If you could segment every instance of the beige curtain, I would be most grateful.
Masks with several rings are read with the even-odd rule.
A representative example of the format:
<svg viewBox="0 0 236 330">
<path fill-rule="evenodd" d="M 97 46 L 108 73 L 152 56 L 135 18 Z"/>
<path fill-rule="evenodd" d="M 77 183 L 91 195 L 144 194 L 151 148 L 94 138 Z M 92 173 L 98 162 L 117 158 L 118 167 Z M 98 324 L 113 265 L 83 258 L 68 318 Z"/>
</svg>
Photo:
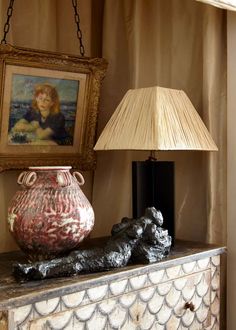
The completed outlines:
<svg viewBox="0 0 236 330">
<path fill-rule="evenodd" d="M 203 6 L 204 11 L 203 26 L 204 35 L 203 42 L 203 92 L 202 96 L 203 104 L 203 118 L 216 140 L 219 150 L 217 153 L 208 154 L 206 159 L 204 159 L 206 171 L 207 203 L 207 241 L 211 243 L 217 243 L 226 244 L 227 222 L 227 196 L 226 192 L 227 172 L 227 142 L 226 137 L 227 133 L 226 126 L 227 117 L 226 98 L 226 11 L 221 10 L 208 6 Z"/>
<path fill-rule="evenodd" d="M 77 54 L 79 55 L 79 47 L 76 35 L 76 27 L 74 21 L 74 12 L 71 1 L 59 0 L 18 0 L 14 2 L 13 15 L 10 22 L 11 25 L 7 41 L 14 45 L 33 48 Z M 78 0 L 81 23 L 83 27 L 83 39 L 86 51 L 86 55 L 90 57 L 91 44 L 90 46 L 91 34 L 91 4 L 92 0 Z M 9 4 L 9 0 L 0 0 L 0 7 L 1 12 L 0 19 L 0 33 L 2 34 L 4 24 L 7 17 L 7 8 Z"/>
<path fill-rule="evenodd" d="M 156 85 L 173 88 L 182 89 L 186 92 L 207 125 L 219 149 L 216 154 L 197 152 L 174 152 L 158 153 L 157 157 L 161 160 L 175 160 L 176 198 L 176 237 L 190 240 L 207 240 L 211 242 L 225 242 L 226 222 L 226 174 L 225 170 L 226 154 L 226 104 L 225 93 L 226 89 L 225 76 L 226 69 L 225 28 L 225 12 L 221 10 L 188 0 L 177 1 L 173 0 L 107 0 L 105 3 L 103 29 L 103 57 L 107 58 L 109 62 L 108 73 L 103 85 L 101 109 L 99 119 L 99 133 L 101 131 L 126 91 L 130 88 L 146 87 Z M 112 224 L 119 221 L 124 216 L 132 216 L 131 201 L 131 160 L 143 160 L 147 159 L 147 153 L 135 152 L 107 151 L 98 153 L 98 165 L 95 175 L 93 195 L 93 204 L 96 216 L 96 224 L 92 236 L 108 235 Z"/>
</svg>

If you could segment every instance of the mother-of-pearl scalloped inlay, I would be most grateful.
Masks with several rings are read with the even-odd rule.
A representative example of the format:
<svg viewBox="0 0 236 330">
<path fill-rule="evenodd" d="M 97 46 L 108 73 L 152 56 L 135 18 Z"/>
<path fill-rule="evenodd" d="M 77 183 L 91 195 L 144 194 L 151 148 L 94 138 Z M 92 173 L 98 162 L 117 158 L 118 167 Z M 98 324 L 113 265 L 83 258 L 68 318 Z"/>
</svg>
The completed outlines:
<svg viewBox="0 0 236 330">
<path fill-rule="evenodd" d="M 134 274 L 120 280 L 113 280 L 108 277 L 107 281 L 89 288 L 72 293 L 65 294 L 58 297 L 12 309 L 10 313 L 10 325 L 14 324 L 15 328 L 19 330 L 35 330 L 39 329 L 64 330 L 78 330 L 82 329 L 93 330 L 115 329 L 126 330 L 145 330 L 150 329 L 177 330 L 195 330 L 199 329 L 212 330 L 219 330 L 219 256 L 214 258 L 214 264 L 211 257 L 189 263 L 187 266 L 181 265 L 169 267 L 167 269 L 147 271 L 143 274 Z M 185 308 L 185 302 L 192 302 L 194 306 L 194 311 Z"/>
</svg>

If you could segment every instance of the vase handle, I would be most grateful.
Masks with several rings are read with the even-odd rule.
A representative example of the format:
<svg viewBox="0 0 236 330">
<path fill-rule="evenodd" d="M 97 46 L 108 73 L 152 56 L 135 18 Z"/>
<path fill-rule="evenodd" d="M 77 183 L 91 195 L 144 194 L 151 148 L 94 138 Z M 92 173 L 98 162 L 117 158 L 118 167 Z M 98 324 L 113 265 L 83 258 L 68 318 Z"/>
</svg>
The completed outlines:
<svg viewBox="0 0 236 330">
<path fill-rule="evenodd" d="M 25 172 L 28 173 L 24 176 L 23 183 L 23 184 L 27 186 L 27 187 L 31 187 L 35 182 L 37 180 L 37 176 L 36 172 Z"/>
<path fill-rule="evenodd" d="M 22 185 L 24 182 L 25 175 L 28 173 L 26 171 L 22 171 L 24 172 L 21 172 L 19 176 L 18 175 L 17 183 L 20 185 Z"/>
<path fill-rule="evenodd" d="M 85 182 L 85 181 L 81 173 L 77 172 L 73 172 L 73 177 L 77 180 L 79 185 L 83 185 Z"/>
<path fill-rule="evenodd" d="M 31 187 L 35 182 L 37 178 L 37 174 L 35 172 L 31 172 L 23 171 L 24 172 L 20 173 L 19 178 L 18 176 L 17 183 L 20 185 L 25 185 L 23 186 Z"/>
</svg>

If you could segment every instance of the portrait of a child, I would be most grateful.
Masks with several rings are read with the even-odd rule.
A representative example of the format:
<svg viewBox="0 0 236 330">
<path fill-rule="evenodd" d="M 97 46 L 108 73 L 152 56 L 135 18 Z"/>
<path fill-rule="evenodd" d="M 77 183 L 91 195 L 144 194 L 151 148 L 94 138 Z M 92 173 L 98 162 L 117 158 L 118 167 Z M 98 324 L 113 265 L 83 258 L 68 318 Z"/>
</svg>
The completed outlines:
<svg viewBox="0 0 236 330">
<path fill-rule="evenodd" d="M 60 106 L 59 97 L 56 88 L 49 84 L 45 83 L 46 84 L 40 84 L 35 86 L 34 95 L 31 108 L 27 111 L 25 115 L 18 121 L 16 123 L 12 129 L 13 132 L 32 132 L 35 134 L 35 138 L 41 140 L 52 140 L 58 143 L 58 144 L 68 137 L 68 135 L 65 129 L 65 119 L 64 115 L 60 112 Z"/>
<path fill-rule="evenodd" d="M 12 86 L 9 117 L 8 136 L 8 144 L 57 145 L 72 146 L 73 144 L 75 121 L 77 109 L 79 86 L 79 82 L 75 80 L 38 76 L 32 76 L 17 74 L 13 74 L 12 81 Z"/>
</svg>

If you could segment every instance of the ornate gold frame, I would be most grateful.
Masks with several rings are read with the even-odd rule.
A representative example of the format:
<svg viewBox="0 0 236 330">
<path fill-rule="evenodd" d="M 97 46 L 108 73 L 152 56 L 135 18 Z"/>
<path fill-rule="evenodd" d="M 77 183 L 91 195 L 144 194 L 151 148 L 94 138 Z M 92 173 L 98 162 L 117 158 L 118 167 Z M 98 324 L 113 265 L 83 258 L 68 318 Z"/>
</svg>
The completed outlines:
<svg viewBox="0 0 236 330">
<path fill-rule="evenodd" d="M 95 154 L 93 148 L 95 141 L 95 137 L 97 122 L 101 82 L 105 75 L 107 64 L 106 60 L 99 58 L 90 58 L 52 52 L 15 47 L 8 45 L 0 45 L 0 149 L 0 170 L 10 169 L 23 168 L 33 165 L 70 165 L 81 170 L 91 170 L 95 168 L 96 162 Z M 8 143 L 8 131 L 10 106 L 8 101 L 11 89 L 10 72 L 19 72 L 22 74 L 29 72 L 37 77 L 39 71 L 41 75 L 45 72 L 46 77 L 50 76 L 54 79 L 54 75 L 63 79 L 69 75 L 74 80 L 81 76 L 84 80 L 82 92 L 83 107 L 76 105 L 79 116 L 76 111 L 76 117 L 74 135 L 74 141 L 72 147 L 56 145 L 57 146 L 43 145 L 12 145 Z"/>
</svg>

